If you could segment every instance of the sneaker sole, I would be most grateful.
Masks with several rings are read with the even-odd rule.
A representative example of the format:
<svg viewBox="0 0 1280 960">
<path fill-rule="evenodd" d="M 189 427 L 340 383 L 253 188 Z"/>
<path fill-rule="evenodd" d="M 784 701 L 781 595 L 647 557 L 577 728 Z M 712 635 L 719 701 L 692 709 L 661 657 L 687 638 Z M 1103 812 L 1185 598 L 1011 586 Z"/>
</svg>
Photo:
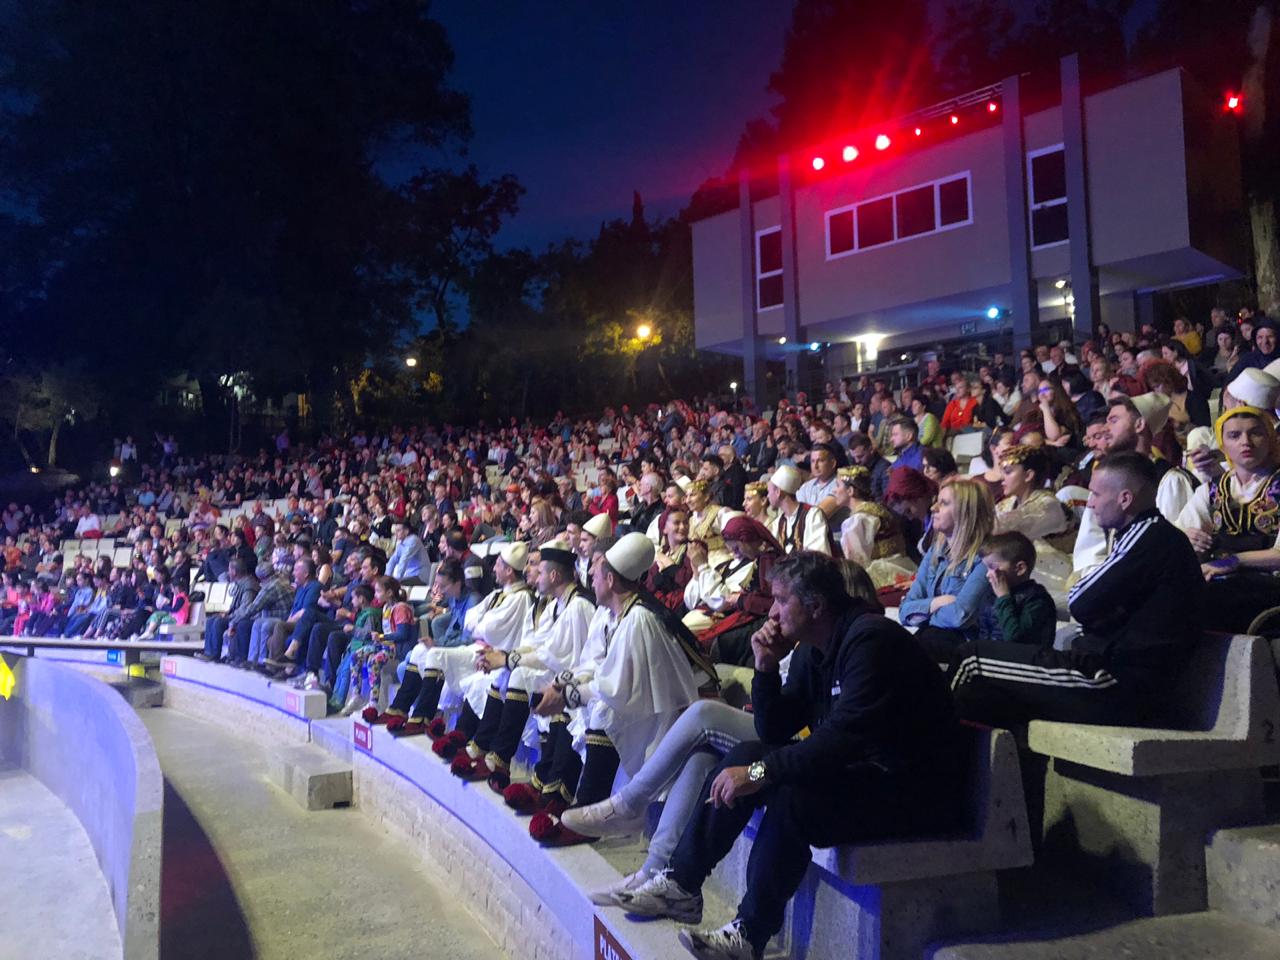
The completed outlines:
<svg viewBox="0 0 1280 960">
<path fill-rule="evenodd" d="M 614 895 L 613 903 L 621 908 L 630 916 L 658 919 L 665 918 L 674 920 L 680 923 L 695 925 L 701 923 L 703 911 L 703 906 L 701 902 L 677 907 L 667 903 L 651 912 L 647 910 L 636 910 L 636 904 L 625 899 L 625 894 Z"/>
<path fill-rule="evenodd" d="M 713 948 L 707 948 L 694 938 L 692 930 L 679 930 L 678 935 L 678 941 L 696 957 L 706 960 L 722 960 L 728 955 Z M 758 960 L 763 954 L 753 952 L 747 956 Z"/>
</svg>

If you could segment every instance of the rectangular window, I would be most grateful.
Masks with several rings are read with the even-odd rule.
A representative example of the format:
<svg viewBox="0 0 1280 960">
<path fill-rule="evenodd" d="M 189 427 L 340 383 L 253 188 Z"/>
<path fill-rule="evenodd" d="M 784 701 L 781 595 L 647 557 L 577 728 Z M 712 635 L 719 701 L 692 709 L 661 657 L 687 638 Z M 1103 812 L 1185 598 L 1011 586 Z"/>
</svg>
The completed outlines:
<svg viewBox="0 0 1280 960">
<path fill-rule="evenodd" d="M 935 187 L 931 185 L 895 194 L 897 233 L 898 240 L 936 231 Z"/>
<path fill-rule="evenodd" d="M 867 199 L 851 205 L 825 212 L 827 257 L 831 259 L 972 223 L 970 204 L 970 174 L 966 172 L 941 180 L 911 186 L 891 194 Z"/>
<path fill-rule="evenodd" d="M 893 196 L 862 203 L 856 208 L 857 228 L 857 243 L 859 250 L 892 242 L 895 238 L 894 231 L 894 217 Z"/>
<path fill-rule="evenodd" d="M 829 255 L 847 253 L 854 249 L 853 210 L 845 210 L 830 215 L 828 221 Z"/>
<path fill-rule="evenodd" d="M 938 183 L 938 195 L 939 223 L 941 227 L 963 224 L 970 220 L 969 201 L 969 178 L 967 176 Z"/>
<path fill-rule="evenodd" d="M 779 307 L 783 304 L 783 267 L 781 237 L 781 227 L 774 227 L 764 230 L 758 231 L 756 235 L 756 266 L 757 310 L 761 311 Z"/>
<path fill-rule="evenodd" d="M 1068 241 L 1069 236 L 1067 213 L 1065 154 L 1064 147 L 1061 144 L 1028 153 L 1028 187 L 1030 198 L 1031 242 L 1033 250 Z"/>
</svg>

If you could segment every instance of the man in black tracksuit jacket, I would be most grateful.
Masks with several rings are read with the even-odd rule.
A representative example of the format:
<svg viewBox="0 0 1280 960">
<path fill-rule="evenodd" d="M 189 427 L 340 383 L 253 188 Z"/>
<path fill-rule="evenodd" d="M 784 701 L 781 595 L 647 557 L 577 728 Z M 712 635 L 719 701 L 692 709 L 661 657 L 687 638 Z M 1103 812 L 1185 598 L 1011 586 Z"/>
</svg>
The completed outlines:
<svg viewBox="0 0 1280 960">
<path fill-rule="evenodd" d="M 953 690 L 962 717 L 1004 727 L 1035 719 L 1122 725 L 1160 722 L 1170 690 L 1200 634 L 1205 584 L 1199 563 L 1186 535 L 1160 515 L 1154 504 L 1159 472 L 1148 457 L 1131 451 L 1109 455 L 1096 466 L 1090 481 L 1090 503 L 1103 529 L 1115 532 L 1113 545 L 1105 561 L 1082 577 L 1069 593 L 1069 610 L 1082 629 L 1068 651 L 977 642 L 961 646 L 953 657 Z"/>
<path fill-rule="evenodd" d="M 768 624 L 751 639 L 757 660 L 752 699 L 758 740 L 734 747 L 707 780 L 708 798 L 686 829 L 672 857 L 670 875 L 683 891 L 696 895 L 715 864 L 727 854 L 757 808 L 767 808 L 751 853 L 746 892 L 735 921 L 758 954 L 783 923 L 785 906 L 801 882 L 811 858 L 810 845 L 824 847 L 873 838 L 933 834 L 958 828 L 963 821 L 963 773 L 968 755 L 943 674 L 905 629 L 846 596 L 837 562 L 815 553 L 804 551 L 775 565 L 770 577 L 774 600 Z M 780 679 L 777 661 L 795 648 L 785 686 Z M 792 740 L 807 727 L 808 737 Z"/>
</svg>

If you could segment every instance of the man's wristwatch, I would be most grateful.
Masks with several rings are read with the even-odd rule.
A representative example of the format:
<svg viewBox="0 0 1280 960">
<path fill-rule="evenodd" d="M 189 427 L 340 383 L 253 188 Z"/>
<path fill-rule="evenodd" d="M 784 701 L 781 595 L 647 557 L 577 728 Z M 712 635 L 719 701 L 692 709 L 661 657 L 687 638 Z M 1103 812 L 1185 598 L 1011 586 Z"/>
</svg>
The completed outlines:
<svg viewBox="0 0 1280 960">
<path fill-rule="evenodd" d="M 766 766 L 764 760 L 757 760 L 749 765 L 747 771 L 748 780 L 753 783 L 759 783 L 765 781 L 767 776 Z"/>
</svg>

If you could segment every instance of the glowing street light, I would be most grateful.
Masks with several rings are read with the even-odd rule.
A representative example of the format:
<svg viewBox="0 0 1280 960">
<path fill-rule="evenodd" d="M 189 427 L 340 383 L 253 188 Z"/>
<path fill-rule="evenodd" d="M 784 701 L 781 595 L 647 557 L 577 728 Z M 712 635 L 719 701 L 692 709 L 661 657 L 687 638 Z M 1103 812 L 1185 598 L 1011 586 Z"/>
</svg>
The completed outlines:
<svg viewBox="0 0 1280 960">
<path fill-rule="evenodd" d="M 409 356 L 405 358 L 405 363 L 407 367 L 412 368 L 416 367 L 418 363 L 418 359 L 414 356 Z"/>
<path fill-rule="evenodd" d="M 121 466 L 119 462 L 115 461 L 110 463 L 108 471 L 111 478 L 115 478 L 119 476 L 121 471 Z"/>
<path fill-rule="evenodd" d="M 652 328 L 649 324 L 641 323 L 636 329 L 636 335 L 638 339 L 645 340 L 649 338 L 652 332 Z"/>
<path fill-rule="evenodd" d="M 729 385 L 735 396 L 739 387 L 739 383 L 735 380 L 736 381 L 731 381 L 730 385 Z"/>
</svg>

